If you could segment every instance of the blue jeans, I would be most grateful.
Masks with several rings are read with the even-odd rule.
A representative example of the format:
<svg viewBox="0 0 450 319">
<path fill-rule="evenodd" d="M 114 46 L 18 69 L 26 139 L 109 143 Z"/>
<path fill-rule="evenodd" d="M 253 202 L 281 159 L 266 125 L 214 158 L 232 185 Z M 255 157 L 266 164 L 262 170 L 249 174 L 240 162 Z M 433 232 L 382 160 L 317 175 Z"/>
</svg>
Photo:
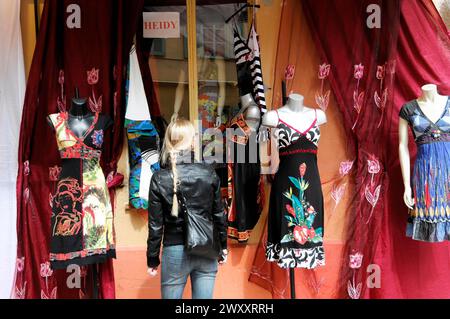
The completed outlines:
<svg viewBox="0 0 450 319">
<path fill-rule="evenodd" d="M 161 291 L 163 299 L 182 299 L 183 292 L 189 276 L 191 277 L 192 295 L 192 299 L 212 299 L 213 295 L 214 285 L 218 267 L 218 261 L 206 258 L 195 256 L 191 256 L 186 253 L 183 245 L 178 245 L 174 246 L 167 246 L 163 247 L 161 267 Z"/>
</svg>

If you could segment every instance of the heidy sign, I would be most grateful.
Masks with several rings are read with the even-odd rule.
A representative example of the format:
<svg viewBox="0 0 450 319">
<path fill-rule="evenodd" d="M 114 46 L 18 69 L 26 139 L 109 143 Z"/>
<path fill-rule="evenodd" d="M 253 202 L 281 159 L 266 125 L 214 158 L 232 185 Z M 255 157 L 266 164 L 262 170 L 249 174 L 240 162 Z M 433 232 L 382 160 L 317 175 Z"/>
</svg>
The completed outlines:
<svg viewBox="0 0 450 319">
<path fill-rule="evenodd" d="M 179 12 L 143 12 L 143 32 L 144 38 L 180 38 L 180 16 Z"/>
</svg>

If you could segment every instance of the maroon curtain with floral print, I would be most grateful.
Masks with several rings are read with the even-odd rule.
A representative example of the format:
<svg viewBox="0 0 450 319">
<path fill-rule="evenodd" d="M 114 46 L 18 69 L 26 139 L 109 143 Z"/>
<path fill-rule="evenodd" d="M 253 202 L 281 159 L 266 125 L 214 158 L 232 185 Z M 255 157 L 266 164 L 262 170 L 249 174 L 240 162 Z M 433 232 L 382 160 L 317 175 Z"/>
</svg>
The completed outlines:
<svg viewBox="0 0 450 319">
<path fill-rule="evenodd" d="M 118 159 L 122 150 L 124 113 L 124 81 L 130 48 L 138 23 L 138 19 L 143 7 L 143 0 L 126 1 L 122 0 L 73 0 L 69 1 L 50 0 L 45 1 L 37 43 L 28 80 L 21 127 L 19 153 L 19 167 L 17 189 L 18 215 L 18 255 L 15 294 L 17 298 L 78 298 L 89 297 L 91 292 L 90 274 L 93 267 L 82 268 L 81 278 L 81 289 L 71 288 L 67 286 L 67 274 L 63 271 L 52 271 L 49 266 L 50 219 L 51 211 L 49 200 L 60 170 L 59 157 L 54 133 L 47 124 L 46 118 L 48 114 L 68 109 L 76 86 L 80 91 L 80 96 L 88 98 L 91 109 L 110 115 L 114 120 L 114 126 L 106 132 L 102 157 L 102 165 L 105 175 L 111 178 L 115 173 Z M 115 298 L 115 292 L 112 260 L 99 266 L 100 298 Z M 110 190 L 112 202 L 114 200 L 114 190 Z"/>
<path fill-rule="evenodd" d="M 450 298 L 450 249 L 449 243 L 432 244 L 413 241 L 405 236 L 407 209 L 403 203 L 403 185 L 398 157 L 398 113 L 403 104 L 420 96 L 420 86 L 427 83 L 437 83 L 441 94 L 450 94 L 450 41 L 442 21 L 430 0 L 403 1 L 399 0 L 340 0 L 331 2 L 324 0 L 303 0 L 303 7 L 321 58 L 331 65 L 330 83 L 343 116 L 343 124 L 347 130 L 355 156 L 353 172 L 356 186 L 340 274 L 341 282 L 340 296 L 350 298 Z M 380 7 L 381 28 L 370 28 L 370 14 L 374 12 L 374 4 Z M 411 137 L 411 149 L 415 148 Z"/>
</svg>

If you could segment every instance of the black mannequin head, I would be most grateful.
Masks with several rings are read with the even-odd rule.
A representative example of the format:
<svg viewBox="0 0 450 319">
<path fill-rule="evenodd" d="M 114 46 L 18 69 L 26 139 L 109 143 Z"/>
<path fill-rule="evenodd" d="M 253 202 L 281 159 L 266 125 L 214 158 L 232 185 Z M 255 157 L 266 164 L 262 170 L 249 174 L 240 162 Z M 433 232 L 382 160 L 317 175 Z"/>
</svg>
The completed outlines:
<svg viewBox="0 0 450 319">
<path fill-rule="evenodd" d="M 85 116 L 91 113 L 88 108 L 87 105 L 87 99 L 85 98 L 80 98 L 78 89 L 76 86 L 75 90 L 75 94 L 73 99 L 72 97 L 72 103 L 71 107 L 69 111 L 71 115 L 81 117 L 81 116 Z"/>
<path fill-rule="evenodd" d="M 79 95 L 78 88 L 75 88 L 75 94 L 73 99 L 72 97 L 72 104 L 69 113 L 68 123 L 69 127 L 78 137 L 82 137 L 88 130 L 92 123 L 94 114 L 90 111 L 88 107 L 86 98 L 80 98 Z"/>
</svg>

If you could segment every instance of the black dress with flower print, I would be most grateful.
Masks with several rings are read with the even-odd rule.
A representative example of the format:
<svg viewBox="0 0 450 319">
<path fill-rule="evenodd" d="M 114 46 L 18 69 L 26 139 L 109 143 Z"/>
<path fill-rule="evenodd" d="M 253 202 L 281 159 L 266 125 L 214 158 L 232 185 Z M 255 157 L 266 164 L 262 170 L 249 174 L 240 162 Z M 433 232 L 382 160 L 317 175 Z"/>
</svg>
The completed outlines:
<svg viewBox="0 0 450 319">
<path fill-rule="evenodd" d="M 324 223 L 323 212 L 323 196 L 317 162 L 317 152 L 320 133 L 316 118 L 306 132 L 298 131 L 280 119 L 277 128 L 280 163 L 272 184 L 269 209 L 268 234 L 268 240 L 266 250 L 266 257 L 268 261 L 275 262 L 282 268 L 304 268 L 311 269 L 325 264 L 325 259 L 323 245 Z"/>
<path fill-rule="evenodd" d="M 51 226 L 50 261 L 53 269 L 65 268 L 71 264 L 85 265 L 104 262 L 108 258 L 115 256 L 113 217 L 112 208 L 104 174 L 100 165 L 101 152 L 105 129 L 113 123 L 108 116 L 96 113 L 89 128 L 81 138 L 69 129 L 67 111 L 48 115 L 55 130 L 57 144 L 61 159 L 61 166 L 59 175 L 56 179 L 53 192 L 50 196 L 50 205 L 52 209 Z"/>
</svg>

